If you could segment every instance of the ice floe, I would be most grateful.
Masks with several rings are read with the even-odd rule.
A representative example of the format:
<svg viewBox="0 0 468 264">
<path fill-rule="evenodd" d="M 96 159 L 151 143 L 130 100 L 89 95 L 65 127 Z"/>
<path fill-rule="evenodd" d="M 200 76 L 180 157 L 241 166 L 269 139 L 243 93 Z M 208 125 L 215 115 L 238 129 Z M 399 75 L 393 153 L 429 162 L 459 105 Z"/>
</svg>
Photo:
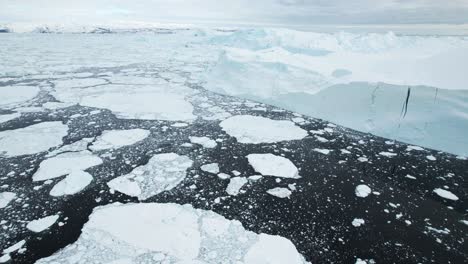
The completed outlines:
<svg viewBox="0 0 468 264">
<path fill-rule="evenodd" d="M 274 120 L 267 118 L 257 116 L 245 115 L 237 115 L 229 118 L 221 122 L 220 125 L 227 134 L 236 138 L 238 142 L 255 144 L 262 143 L 271 143 L 290 140 L 298 140 L 307 136 L 307 132 L 290 121 L 286 120 Z"/>
<path fill-rule="evenodd" d="M 31 221 L 26 225 L 26 228 L 34 232 L 38 233 L 43 231 L 47 229 L 51 226 L 58 220 L 59 216 L 57 215 L 50 215 L 52 216 L 47 216 L 42 218 Z"/>
<path fill-rule="evenodd" d="M 16 198 L 16 194 L 12 192 L 0 192 L 0 209 L 3 208 L 5 208 L 12 200 Z"/>
<path fill-rule="evenodd" d="M 10 260 L 11 259 L 10 254 L 14 252 L 19 251 L 26 243 L 26 241 L 24 240 L 22 240 L 18 242 L 9 247 L 4 249 L 3 252 L 4 255 L 0 258 L 0 260 L 6 262 Z M 1 261 L 0 263 L 2 263 Z"/>
<path fill-rule="evenodd" d="M 93 179 L 92 175 L 86 172 L 78 170 L 73 171 L 63 179 L 60 181 L 51 189 L 50 194 L 52 196 L 57 196 L 72 195 L 78 193 L 91 183 Z"/>
<path fill-rule="evenodd" d="M 275 155 L 268 153 L 266 154 L 248 154 L 247 158 L 250 164 L 254 169 L 256 171 L 261 174 L 265 176 L 273 176 L 287 178 L 300 178 L 299 174 L 298 169 L 289 159 L 279 156 Z"/>
<path fill-rule="evenodd" d="M 21 116 L 21 114 L 19 113 L 11 113 L 13 114 L 0 115 L 0 123 L 3 123 L 17 118 Z"/>
<path fill-rule="evenodd" d="M 450 191 L 439 188 L 437 188 L 433 190 L 437 195 L 443 198 L 455 201 L 459 200 L 459 199 L 456 195 L 451 192 Z"/>
<path fill-rule="evenodd" d="M 214 174 L 218 174 L 219 172 L 219 167 L 218 163 L 212 163 L 203 165 L 200 167 L 201 169 L 202 170 L 206 172 Z"/>
<path fill-rule="evenodd" d="M 63 176 L 69 174 L 73 172 L 85 170 L 91 167 L 96 166 L 101 164 L 102 162 L 101 158 L 94 156 L 91 152 L 87 151 L 83 151 L 79 152 L 71 152 L 63 153 L 51 158 L 45 160 L 40 163 L 39 168 L 33 176 L 33 181 L 43 181 Z"/>
<path fill-rule="evenodd" d="M 326 149 L 314 148 L 313 150 L 322 154 L 327 155 L 333 150 Z"/>
<path fill-rule="evenodd" d="M 115 190 L 130 196 L 138 197 L 139 200 L 144 200 L 164 191 L 170 190 L 183 181 L 186 176 L 187 169 L 192 166 L 192 161 L 187 156 L 183 156 L 173 153 L 164 153 L 155 155 L 150 159 L 146 165 L 136 167 L 133 171 L 128 174 L 120 176 L 108 182 L 107 185 L 113 190 Z"/>
<path fill-rule="evenodd" d="M 292 193 L 288 188 L 278 187 L 275 188 L 267 190 L 267 193 L 271 195 L 275 196 L 279 198 L 289 198 Z"/>
<path fill-rule="evenodd" d="M 188 138 L 190 139 L 191 143 L 196 144 L 202 145 L 205 148 L 215 148 L 217 145 L 216 141 L 213 140 L 207 137 L 196 137 L 192 136 Z"/>
<path fill-rule="evenodd" d="M 58 121 L 53 122 L 45 122 L 36 124 L 23 128 L 12 130 L 8 130 L 0 132 L 0 153 L 10 157 L 14 156 L 34 154 L 45 151 L 51 148 L 62 144 L 62 138 L 66 136 L 68 131 L 68 126 Z"/>
<path fill-rule="evenodd" d="M 13 108 L 32 99 L 39 93 L 40 89 L 34 86 L 2 86 L 0 89 L 0 108 L 9 109 Z"/>
<path fill-rule="evenodd" d="M 220 260 L 229 260 L 237 263 L 252 264 L 266 263 L 271 264 L 303 264 L 307 263 L 291 242 L 283 237 L 264 234 L 257 234 L 245 230 L 239 221 L 229 220 L 213 212 L 194 209 L 189 205 L 147 203 L 145 204 L 113 204 L 102 207 L 95 208 L 88 221 L 82 229 L 82 233 L 76 242 L 55 253 L 51 256 L 40 260 L 36 263 L 67 263 L 79 256 L 80 262 L 113 263 L 133 263 L 137 264 L 148 263 L 216 263 Z"/>
<path fill-rule="evenodd" d="M 353 218 L 352 224 L 354 227 L 358 227 L 365 224 L 365 221 L 364 220 L 359 218 L 355 218 L 354 220 Z"/>
<path fill-rule="evenodd" d="M 231 178 L 229 183 L 226 189 L 226 192 L 230 195 L 234 196 L 238 195 L 241 188 L 248 182 L 246 178 L 244 177 L 235 177 Z"/>
<path fill-rule="evenodd" d="M 362 184 L 360 185 L 358 185 L 355 189 L 355 195 L 359 197 L 364 198 L 368 196 L 371 192 L 371 188 L 369 186 Z"/>
<path fill-rule="evenodd" d="M 149 136 L 150 132 L 149 130 L 139 129 L 131 129 L 127 130 L 109 130 L 103 131 L 102 135 L 97 138 L 90 147 L 91 150 L 96 151 L 108 149 L 114 149 L 119 148 L 125 146 L 132 145 L 144 139 Z"/>
</svg>

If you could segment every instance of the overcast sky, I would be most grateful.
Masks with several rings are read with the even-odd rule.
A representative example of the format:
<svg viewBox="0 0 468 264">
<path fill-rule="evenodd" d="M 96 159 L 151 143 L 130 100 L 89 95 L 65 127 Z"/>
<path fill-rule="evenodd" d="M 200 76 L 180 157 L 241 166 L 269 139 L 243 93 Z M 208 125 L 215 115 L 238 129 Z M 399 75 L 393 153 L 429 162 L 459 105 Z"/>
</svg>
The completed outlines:
<svg viewBox="0 0 468 264">
<path fill-rule="evenodd" d="M 431 23 L 468 23 L 468 0 L 229 0 L 79 0 L 0 0 L 0 23 L 28 22 L 49 23 L 60 23 L 64 22 L 73 23 L 98 23 L 134 21 L 147 22 L 193 22 L 216 21 L 239 23 L 264 23 L 287 24 L 376 24 Z"/>
</svg>

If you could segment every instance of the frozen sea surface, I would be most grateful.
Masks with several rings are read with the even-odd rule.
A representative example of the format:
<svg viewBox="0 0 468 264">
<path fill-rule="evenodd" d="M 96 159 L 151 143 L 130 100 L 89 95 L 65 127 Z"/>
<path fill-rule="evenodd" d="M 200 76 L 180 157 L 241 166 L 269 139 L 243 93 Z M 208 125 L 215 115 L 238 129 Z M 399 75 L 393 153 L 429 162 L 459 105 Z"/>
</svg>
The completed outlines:
<svg viewBox="0 0 468 264">
<path fill-rule="evenodd" d="M 21 263 L 45 262 L 52 259 L 64 263 L 78 259 L 141 263 L 160 260 L 214 263 L 224 257 L 249 263 L 275 262 L 286 263 L 374 263 L 394 262 L 397 255 L 404 263 L 463 263 L 468 255 L 465 245 L 466 230 L 467 192 L 465 183 L 468 161 L 462 157 L 420 146 L 421 140 L 408 145 L 399 141 L 375 136 L 271 105 L 212 92 L 208 76 L 219 67 L 220 54 L 232 58 L 232 48 L 251 50 L 238 52 L 239 66 L 264 71 L 264 64 L 256 62 L 271 56 L 293 54 L 285 76 L 277 73 L 286 69 L 282 64 L 267 65 L 268 71 L 264 76 L 245 71 L 245 77 L 258 77 L 257 88 L 263 95 L 291 95 L 286 85 L 291 84 L 305 94 L 315 96 L 299 84 L 330 83 L 330 79 L 306 71 L 293 60 L 335 56 L 339 50 L 358 53 L 373 61 L 381 52 L 398 51 L 402 40 L 424 46 L 424 40 L 388 35 L 308 35 L 305 43 L 301 33 L 278 31 L 253 32 L 251 39 L 245 32 L 183 29 L 114 34 L 3 34 L 0 39 L 6 48 L 0 51 L 0 85 L 2 92 L 0 99 L 0 237 L 1 253 L 0 260 Z M 449 90 L 439 89 L 436 102 L 444 98 L 444 107 L 452 109 L 451 115 L 464 116 L 463 99 L 454 100 Z M 439 39 L 427 38 L 429 44 L 446 48 L 459 47 L 464 39 L 443 37 Z M 339 61 L 333 61 L 330 71 L 336 79 L 352 77 L 357 68 L 336 70 Z M 412 102 L 418 91 L 412 87 L 404 121 L 414 120 Z M 278 85 L 267 88 L 258 85 L 272 84 L 269 73 L 278 76 Z M 161 234 L 172 243 L 160 243 Z M 335 101 L 331 105 L 338 107 L 347 102 Z M 238 79 L 239 89 L 244 89 L 244 80 Z M 225 71 L 226 85 L 233 80 Z M 355 111 L 357 118 L 368 112 Z M 330 52 L 319 47 L 336 47 Z M 447 133 L 453 140 L 460 134 Z M 297 99 L 283 102 L 296 105 Z M 348 94 L 346 100 L 352 102 L 355 98 Z M 400 115 L 404 104 L 398 101 Z M 352 107 L 342 113 L 353 114 Z M 317 94 L 332 88 L 320 88 Z M 437 133 L 448 132 L 446 126 Z M 258 46 L 261 39 L 267 44 Z M 289 73 L 295 80 L 286 79 Z"/>
</svg>

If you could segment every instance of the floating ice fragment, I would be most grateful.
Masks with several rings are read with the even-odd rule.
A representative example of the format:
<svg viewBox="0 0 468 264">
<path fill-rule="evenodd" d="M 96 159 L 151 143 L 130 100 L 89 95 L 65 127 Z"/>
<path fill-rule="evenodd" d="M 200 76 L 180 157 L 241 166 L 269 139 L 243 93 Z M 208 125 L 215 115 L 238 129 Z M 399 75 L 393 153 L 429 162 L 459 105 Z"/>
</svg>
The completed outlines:
<svg viewBox="0 0 468 264">
<path fill-rule="evenodd" d="M 235 178 L 231 178 L 229 183 L 226 189 L 226 192 L 230 195 L 234 196 L 238 195 L 240 189 L 248 182 L 246 178 L 244 177 L 233 177 Z"/>
<path fill-rule="evenodd" d="M 96 151 L 108 149 L 114 149 L 119 148 L 125 146 L 132 145 L 143 140 L 144 139 L 149 136 L 150 132 L 149 130 L 139 129 L 131 129 L 127 130 L 109 130 L 103 131 L 102 135 L 98 137 L 94 143 L 90 147 L 91 150 Z"/>
<path fill-rule="evenodd" d="M 267 190 L 267 193 L 271 195 L 275 196 L 279 198 L 287 198 L 293 193 L 287 188 L 278 187 L 271 189 Z"/>
<path fill-rule="evenodd" d="M 93 179 L 92 175 L 86 172 L 77 170 L 79 171 L 73 171 L 62 180 L 60 181 L 51 189 L 50 194 L 51 196 L 55 196 L 72 195 L 78 193 L 91 183 Z"/>
<path fill-rule="evenodd" d="M 208 148 L 215 148 L 217 145 L 216 141 L 213 140 L 207 137 L 189 137 L 191 143 L 196 144 L 202 145 L 203 147 Z"/>
<path fill-rule="evenodd" d="M 42 232 L 43 231 L 47 229 L 51 226 L 58 220 L 59 216 L 57 215 L 50 215 L 52 216 L 47 216 L 43 218 L 37 219 L 30 222 L 26 225 L 26 228 L 36 233 Z"/>
<path fill-rule="evenodd" d="M 269 153 L 265 154 L 248 154 L 247 158 L 250 164 L 254 169 L 256 171 L 261 174 L 265 176 L 272 176 L 288 178 L 300 178 L 297 167 L 288 159 L 283 157 L 274 155 Z"/>
<path fill-rule="evenodd" d="M 11 192 L 0 192 L 0 209 L 3 208 L 5 208 L 14 198 L 15 200 L 16 194 L 12 192 Z"/>
<path fill-rule="evenodd" d="M 441 197 L 446 199 L 453 200 L 455 201 L 459 199 L 456 195 L 451 192 L 450 191 L 439 188 L 437 188 L 432 191 L 434 192 Z"/>
<path fill-rule="evenodd" d="M 200 167 L 201 169 L 202 170 L 206 172 L 214 174 L 218 174 L 219 172 L 219 167 L 218 163 L 212 163 L 203 165 Z"/>
<path fill-rule="evenodd" d="M 364 220 L 359 218 L 355 218 L 354 220 L 353 218 L 352 224 L 354 227 L 358 227 L 362 225 L 364 225 L 365 221 Z"/>
<path fill-rule="evenodd" d="M 364 198 L 368 196 L 371 192 L 371 187 L 370 189 L 367 185 L 361 184 L 363 185 L 359 185 L 355 188 L 355 192 L 356 196 Z"/>
</svg>

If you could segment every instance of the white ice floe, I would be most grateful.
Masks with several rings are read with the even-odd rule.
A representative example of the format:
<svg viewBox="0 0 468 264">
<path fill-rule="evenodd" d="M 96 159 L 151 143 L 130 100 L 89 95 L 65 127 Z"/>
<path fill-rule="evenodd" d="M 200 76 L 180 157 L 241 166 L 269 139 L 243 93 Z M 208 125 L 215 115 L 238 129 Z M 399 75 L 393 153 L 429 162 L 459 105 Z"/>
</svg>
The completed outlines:
<svg viewBox="0 0 468 264">
<path fill-rule="evenodd" d="M 229 183 L 226 189 L 226 192 L 230 195 L 234 196 L 238 195 L 241 188 L 248 182 L 246 178 L 244 177 L 235 177 L 231 178 Z"/>
<path fill-rule="evenodd" d="M 21 116 L 21 114 L 19 113 L 11 113 L 13 114 L 0 115 L 0 123 L 3 123 L 17 118 Z"/>
<path fill-rule="evenodd" d="M 117 117 L 124 119 L 165 120 L 174 121 L 192 121 L 197 117 L 193 115 L 193 105 L 184 98 L 193 93 L 193 90 L 184 86 L 155 85 L 106 85 L 83 89 L 57 89 L 52 93 L 58 100 L 68 103 L 79 103 L 80 105 L 107 109 L 111 110 Z"/>
<path fill-rule="evenodd" d="M 267 193 L 271 195 L 275 196 L 279 198 L 289 198 L 292 193 L 288 188 L 278 187 L 275 188 L 267 190 Z"/>
<path fill-rule="evenodd" d="M 456 195 L 451 192 L 450 191 L 439 188 L 437 188 L 432 191 L 434 192 L 441 197 L 447 199 L 456 201 L 460 199 L 456 196 Z"/>
<path fill-rule="evenodd" d="M 364 220 L 359 218 L 355 218 L 354 220 L 353 218 L 352 224 L 354 227 L 358 227 L 365 224 L 365 221 Z"/>
<path fill-rule="evenodd" d="M 196 209 L 189 205 L 146 203 L 140 204 L 113 204 L 102 207 L 95 208 L 77 241 L 49 257 L 39 260 L 37 264 L 48 263 L 67 263 L 73 261 L 78 255 L 81 262 L 108 263 L 132 263 L 136 264 L 151 263 L 191 263 L 196 264 L 217 263 L 221 260 L 227 260 L 238 263 L 251 264 L 259 264 L 263 263 L 274 264 L 303 264 L 307 263 L 291 242 L 283 237 L 264 234 L 257 234 L 245 230 L 240 222 L 233 220 L 229 220 L 213 212 Z"/>
<path fill-rule="evenodd" d="M 392 157 L 397 156 L 397 155 L 396 153 L 388 152 L 380 152 L 379 155 L 391 158 Z"/>
<path fill-rule="evenodd" d="M 33 181 L 42 181 L 59 177 L 69 174 L 76 171 L 82 171 L 94 166 L 100 165 L 102 161 L 99 157 L 95 156 L 89 151 L 83 151 L 79 152 L 71 152 L 63 153 L 51 158 L 45 160 L 40 163 L 39 168 L 33 176 Z"/>
<path fill-rule="evenodd" d="M 228 174 L 224 173 L 219 173 L 217 174 L 218 178 L 219 178 L 223 180 L 229 179 L 232 177 Z"/>
<path fill-rule="evenodd" d="M 5 254 L 9 254 L 19 250 L 20 249 L 24 246 L 26 242 L 25 240 L 22 240 L 18 242 L 7 248 L 3 249 L 3 253 Z"/>
<path fill-rule="evenodd" d="M 219 167 L 218 163 L 212 163 L 203 165 L 200 167 L 201 169 L 202 170 L 206 172 L 214 174 L 218 174 L 219 172 Z"/>
<path fill-rule="evenodd" d="M 198 137 L 192 136 L 188 138 L 190 139 L 191 143 L 196 144 L 202 145 L 205 148 L 215 148 L 217 145 L 216 141 L 213 140 L 207 137 Z"/>
<path fill-rule="evenodd" d="M 175 187 L 184 180 L 188 168 L 192 166 L 192 161 L 187 156 L 183 156 L 173 153 L 164 153 L 153 156 L 146 165 L 137 167 L 130 173 L 116 178 L 108 182 L 107 185 L 113 190 L 115 190 L 130 196 L 138 197 L 139 200 L 144 200 L 149 198 L 164 191 L 170 190 Z"/>
<path fill-rule="evenodd" d="M 327 155 L 333 150 L 325 149 L 314 148 L 313 150 L 317 152 L 321 153 L 325 155 Z"/>
<path fill-rule="evenodd" d="M 45 122 L 13 130 L 8 130 L 0 132 L 0 156 L 3 152 L 8 157 L 33 154 L 45 151 L 51 148 L 62 144 L 62 138 L 67 135 L 68 130 L 68 126 L 65 125 L 58 121 L 53 122 Z"/>
<path fill-rule="evenodd" d="M 51 226 L 59 219 L 59 215 L 50 215 L 52 216 L 48 216 L 38 219 L 34 220 L 30 222 L 26 225 L 26 228 L 36 233 L 42 232 L 43 231 L 47 229 Z"/>
<path fill-rule="evenodd" d="M 9 109 L 13 108 L 32 99 L 39 93 L 40 89 L 35 86 L 4 86 L 0 88 L 0 108 Z"/>
<path fill-rule="evenodd" d="M 411 145 L 407 146 L 406 152 L 407 151 L 415 150 L 418 151 L 422 151 L 425 149 L 423 148 L 418 146 L 414 146 Z"/>
<path fill-rule="evenodd" d="M 102 135 L 97 138 L 90 147 L 91 150 L 96 151 L 108 149 L 114 149 L 134 144 L 145 139 L 145 138 L 149 136 L 150 132 L 149 130 L 139 129 L 130 129 L 128 130 L 109 130 L 103 131 Z"/>
<path fill-rule="evenodd" d="M 355 194 L 356 196 L 364 198 L 368 196 L 371 192 L 371 188 L 369 186 L 362 184 L 360 185 L 358 185 L 355 189 Z"/>
<path fill-rule="evenodd" d="M 263 175 L 268 176 L 273 176 L 287 178 L 300 178 L 298 173 L 298 169 L 289 159 L 279 156 L 274 155 L 269 153 L 265 154 L 248 154 L 247 158 L 250 164 L 254 169 L 254 170 Z"/>
<path fill-rule="evenodd" d="M 414 180 L 418 179 L 417 178 L 411 175 L 408 174 L 404 177 L 406 178 Z"/>
<path fill-rule="evenodd" d="M 88 144 L 92 142 L 95 138 L 84 138 L 82 139 L 67 145 L 65 145 L 61 147 L 60 148 L 50 152 L 45 156 L 47 157 L 51 157 L 66 152 L 78 152 L 87 150 Z"/>
<path fill-rule="evenodd" d="M 257 116 L 245 115 L 237 115 L 229 118 L 221 122 L 220 125 L 227 134 L 236 138 L 238 142 L 255 144 L 262 143 L 271 143 L 290 140 L 298 140 L 307 136 L 307 132 L 290 121 L 286 120 L 274 120 L 267 118 Z"/>
<path fill-rule="evenodd" d="M 431 161 L 435 161 L 436 159 L 433 155 L 429 155 L 425 157 L 427 158 L 427 159 Z"/>
<path fill-rule="evenodd" d="M 5 208 L 12 200 L 16 198 L 16 194 L 12 192 L 0 192 L 0 209 L 3 208 Z"/>
<path fill-rule="evenodd" d="M 50 194 L 52 196 L 57 196 L 72 195 L 78 193 L 91 183 L 93 179 L 92 175 L 86 172 L 79 170 L 75 170 L 77 171 L 73 171 L 63 179 L 60 181 L 51 189 Z"/>
</svg>

